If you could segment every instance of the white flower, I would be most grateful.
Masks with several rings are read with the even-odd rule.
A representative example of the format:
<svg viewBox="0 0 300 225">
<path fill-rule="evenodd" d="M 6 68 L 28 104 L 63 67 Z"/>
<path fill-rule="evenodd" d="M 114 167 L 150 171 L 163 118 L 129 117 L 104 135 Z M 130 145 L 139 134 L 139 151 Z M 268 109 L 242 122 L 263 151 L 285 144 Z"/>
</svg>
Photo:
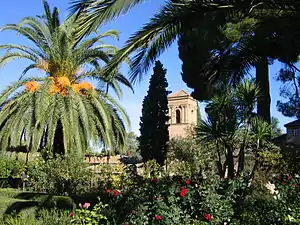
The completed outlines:
<svg viewBox="0 0 300 225">
<path fill-rule="evenodd" d="M 275 187 L 276 189 L 275 184 L 273 184 L 269 181 L 265 186 L 270 192 L 272 194 L 277 194 L 275 189 Z"/>
<path fill-rule="evenodd" d="M 291 222 L 295 220 L 292 216 L 288 215 L 288 220 Z"/>
</svg>

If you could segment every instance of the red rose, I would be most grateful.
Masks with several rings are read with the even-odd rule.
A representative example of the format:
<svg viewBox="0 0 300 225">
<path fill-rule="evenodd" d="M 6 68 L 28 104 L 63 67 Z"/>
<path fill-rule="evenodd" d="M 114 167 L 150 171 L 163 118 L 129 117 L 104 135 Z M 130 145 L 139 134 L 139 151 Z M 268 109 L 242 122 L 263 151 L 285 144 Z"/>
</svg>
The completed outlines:
<svg viewBox="0 0 300 225">
<path fill-rule="evenodd" d="M 130 225 L 128 223 L 124 223 L 123 225 Z"/>
<path fill-rule="evenodd" d="M 290 176 L 287 177 L 287 180 L 291 180 L 292 178 L 291 174 Z"/>
<path fill-rule="evenodd" d="M 151 181 L 154 183 L 157 183 L 158 181 L 158 179 L 157 178 L 153 178 Z"/>
<path fill-rule="evenodd" d="M 292 184 L 292 187 L 296 188 L 297 184 Z"/>
<path fill-rule="evenodd" d="M 155 215 L 155 220 L 162 220 L 162 216 L 158 215 Z"/>
<path fill-rule="evenodd" d="M 74 212 L 70 212 L 69 216 L 72 217 L 76 216 L 75 215 L 75 213 Z"/>
<path fill-rule="evenodd" d="M 188 178 L 185 182 L 185 184 L 190 185 L 191 182 Z"/>
<path fill-rule="evenodd" d="M 106 193 L 110 193 L 111 191 L 112 190 L 108 189 L 107 188 Z"/>
<path fill-rule="evenodd" d="M 120 195 L 120 191 L 116 190 L 114 190 L 113 193 L 114 196 L 116 196 Z"/>
<path fill-rule="evenodd" d="M 181 187 L 180 193 L 178 194 L 182 197 L 185 197 L 187 195 L 188 191 L 189 190 L 185 188 L 187 187 Z"/>
<path fill-rule="evenodd" d="M 203 218 L 204 220 L 209 222 L 210 221 L 213 219 L 213 215 L 209 214 L 203 214 Z"/>
</svg>

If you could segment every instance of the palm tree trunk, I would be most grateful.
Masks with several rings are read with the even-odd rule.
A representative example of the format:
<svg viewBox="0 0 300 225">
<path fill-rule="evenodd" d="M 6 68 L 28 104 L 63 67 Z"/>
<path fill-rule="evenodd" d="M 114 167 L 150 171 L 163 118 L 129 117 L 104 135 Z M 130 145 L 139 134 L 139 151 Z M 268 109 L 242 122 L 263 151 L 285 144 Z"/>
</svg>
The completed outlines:
<svg viewBox="0 0 300 225">
<path fill-rule="evenodd" d="M 245 153 L 245 151 L 244 144 L 241 145 L 243 145 L 240 150 L 239 155 L 238 170 L 237 174 L 239 175 L 244 169 Z"/>
<path fill-rule="evenodd" d="M 247 187 L 248 185 L 248 189 L 251 186 L 255 175 L 255 173 L 259 167 L 260 162 L 259 161 L 259 157 L 257 153 L 256 154 L 255 159 L 255 163 L 250 174 L 248 183 Z M 260 147 L 260 139 L 258 139 L 257 142 L 256 150 L 259 151 Z"/>
<path fill-rule="evenodd" d="M 263 58 L 257 63 L 256 68 L 256 80 L 260 89 L 261 93 L 261 97 L 258 98 L 257 111 L 258 115 L 262 117 L 262 119 L 263 119 L 270 124 L 271 124 L 271 116 L 270 112 L 271 102 L 270 92 L 269 75 L 269 71 L 268 60 L 265 56 L 265 58 Z"/>
<path fill-rule="evenodd" d="M 217 143 L 217 148 L 218 160 L 216 161 L 216 165 L 218 172 L 218 173 L 220 177 L 220 178 L 224 178 L 224 175 L 222 166 L 221 155 L 218 144 Z"/>
<path fill-rule="evenodd" d="M 54 157 L 55 159 L 56 155 L 64 155 L 64 145 L 63 130 L 63 126 L 60 120 L 59 119 L 55 133 L 53 147 L 53 151 Z"/>
<path fill-rule="evenodd" d="M 226 176 L 230 179 L 234 178 L 234 165 L 233 152 L 230 146 L 228 145 L 226 145 L 227 154 L 227 158 L 226 162 L 227 160 L 228 172 L 228 176 Z"/>
<path fill-rule="evenodd" d="M 27 167 L 28 163 L 29 157 L 29 152 L 27 148 L 26 156 L 26 160 L 25 164 Z"/>
<path fill-rule="evenodd" d="M 245 149 L 247 145 L 247 138 L 249 134 L 249 132 L 250 126 L 248 121 L 250 120 L 248 119 L 246 119 L 245 122 L 246 126 L 246 130 L 244 134 L 243 141 L 241 145 L 239 155 L 238 168 L 237 175 L 238 175 L 244 170 L 245 164 Z"/>
</svg>

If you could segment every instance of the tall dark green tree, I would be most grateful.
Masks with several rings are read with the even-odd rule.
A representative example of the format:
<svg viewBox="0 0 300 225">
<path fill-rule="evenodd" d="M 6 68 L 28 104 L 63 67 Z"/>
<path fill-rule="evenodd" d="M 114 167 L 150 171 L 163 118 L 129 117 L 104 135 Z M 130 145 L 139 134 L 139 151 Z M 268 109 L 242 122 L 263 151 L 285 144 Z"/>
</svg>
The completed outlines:
<svg viewBox="0 0 300 225">
<path fill-rule="evenodd" d="M 163 165 L 167 149 L 167 143 L 169 139 L 168 127 L 167 123 L 169 119 L 168 112 L 168 102 L 167 97 L 168 93 L 167 89 L 168 85 L 166 78 L 166 69 L 164 69 L 162 64 L 160 61 L 156 61 L 155 66 L 153 70 L 153 74 L 151 78 L 148 92 L 143 101 L 142 115 L 140 125 L 140 131 L 141 135 L 139 140 L 141 153 L 144 162 L 150 160 L 155 159 L 159 165 Z"/>
</svg>

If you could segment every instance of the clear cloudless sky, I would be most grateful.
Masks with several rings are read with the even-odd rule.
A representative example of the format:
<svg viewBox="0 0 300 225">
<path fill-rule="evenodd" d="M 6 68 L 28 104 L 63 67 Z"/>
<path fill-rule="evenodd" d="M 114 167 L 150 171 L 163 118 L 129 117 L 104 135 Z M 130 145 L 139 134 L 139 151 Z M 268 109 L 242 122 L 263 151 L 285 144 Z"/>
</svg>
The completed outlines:
<svg viewBox="0 0 300 225">
<path fill-rule="evenodd" d="M 133 33 L 145 23 L 146 23 L 151 16 L 160 9 L 164 2 L 163 0 L 149 0 L 144 3 L 139 5 L 125 15 L 121 16 L 117 19 L 101 28 L 100 31 L 104 31 L 110 29 L 116 29 L 120 31 L 120 39 L 119 42 L 107 40 L 111 43 L 121 47 L 131 34 Z M 34 16 L 43 14 L 42 0 L 2 0 L 0 10 L 0 26 L 9 23 L 17 23 L 23 18 L 27 16 Z M 144 77 L 142 81 L 134 85 L 135 94 L 125 88 L 123 96 L 120 100 L 121 105 L 126 109 L 131 121 L 131 130 L 139 135 L 139 122 L 141 114 L 142 101 L 147 92 L 149 79 L 152 71 L 149 71 Z M 176 42 L 165 53 L 161 55 L 159 59 L 167 70 L 167 77 L 169 85 L 169 90 L 173 92 L 183 89 L 192 92 L 181 79 L 181 62 L 178 56 L 178 52 Z M 288 118 L 281 115 L 276 108 L 276 101 L 281 98 L 279 95 L 280 83 L 276 82 L 274 78 L 280 69 L 280 63 L 274 63 L 270 68 L 270 73 L 272 101 L 272 105 L 271 109 L 272 115 L 279 119 L 281 128 L 286 123 L 293 120 L 295 118 Z M 0 90 L 4 89 L 9 84 L 19 78 L 20 73 L 29 62 L 25 60 L 17 60 L 0 69 Z M 17 44 L 30 44 L 27 40 L 13 32 L 5 31 L 0 33 L 0 44 L 14 43 Z M 59 7 L 61 19 L 66 18 L 68 14 L 69 0 L 47 0 L 51 7 L 55 6 Z M 29 76 L 38 75 L 39 71 L 35 70 L 28 74 Z M 127 74 L 129 68 L 125 67 L 121 69 L 124 74 Z M 204 116 L 203 104 L 201 107 L 202 116 Z"/>
</svg>

